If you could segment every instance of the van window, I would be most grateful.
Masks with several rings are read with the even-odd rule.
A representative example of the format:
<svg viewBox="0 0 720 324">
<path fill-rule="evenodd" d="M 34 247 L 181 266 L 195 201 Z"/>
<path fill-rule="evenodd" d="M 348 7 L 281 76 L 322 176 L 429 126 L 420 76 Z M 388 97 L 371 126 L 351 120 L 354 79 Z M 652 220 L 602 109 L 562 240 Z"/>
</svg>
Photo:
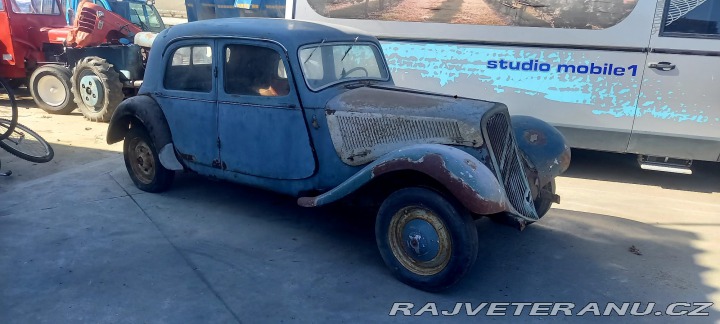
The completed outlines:
<svg viewBox="0 0 720 324">
<path fill-rule="evenodd" d="M 665 26 L 662 33 L 669 34 L 688 34 L 700 36 L 713 36 L 717 37 L 720 33 L 720 0 L 693 1 L 679 0 L 670 0 L 665 13 Z"/>
<path fill-rule="evenodd" d="M 210 92 L 212 89 L 212 52 L 211 47 L 202 45 L 203 46 L 188 46 L 179 48 L 174 51 L 165 73 L 164 80 L 164 85 L 166 89 L 198 92 Z"/>
<path fill-rule="evenodd" d="M 597 30 L 613 27 L 625 19 L 636 8 L 637 0 L 484 0 L 444 1 L 416 0 L 412 1 L 394 0 L 366 1 L 346 0 L 305 0 L 316 13 L 328 18 L 354 19 L 411 22 L 506 26 L 525 26 L 530 27 L 584 29 Z"/>
<path fill-rule="evenodd" d="M 225 92 L 229 94 L 256 96 L 276 97 L 289 95 L 289 84 L 283 60 L 278 52 L 272 49 L 258 46 L 240 45 L 228 45 L 225 49 L 224 84 Z"/>
</svg>

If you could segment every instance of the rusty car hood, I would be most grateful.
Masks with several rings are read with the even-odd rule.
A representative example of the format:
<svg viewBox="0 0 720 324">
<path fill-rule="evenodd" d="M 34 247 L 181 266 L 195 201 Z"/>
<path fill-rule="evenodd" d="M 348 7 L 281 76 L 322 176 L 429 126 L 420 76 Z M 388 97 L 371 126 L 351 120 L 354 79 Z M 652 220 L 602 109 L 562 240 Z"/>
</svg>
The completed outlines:
<svg viewBox="0 0 720 324">
<path fill-rule="evenodd" d="M 341 93 L 326 104 L 326 114 L 331 136 L 337 153 L 346 164 L 359 165 L 371 162 L 378 157 L 391 151 L 411 144 L 441 144 L 479 147 L 484 143 L 480 126 L 482 117 L 490 110 L 507 109 L 505 105 L 498 103 L 437 94 L 395 87 L 377 86 L 364 86 Z"/>
<path fill-rule="evenodd" d="M 481 117 L 489 110 L 504 105 L 499 103 L 439 94 L 397 87 L 372 85 L 358 88 L 343 93 L 330 100 L 326 106 L 327 110 L 374 113 L 397 115 L 431 117 L 457 119 L 470 123 L 478 123 Z"/>
</svg>

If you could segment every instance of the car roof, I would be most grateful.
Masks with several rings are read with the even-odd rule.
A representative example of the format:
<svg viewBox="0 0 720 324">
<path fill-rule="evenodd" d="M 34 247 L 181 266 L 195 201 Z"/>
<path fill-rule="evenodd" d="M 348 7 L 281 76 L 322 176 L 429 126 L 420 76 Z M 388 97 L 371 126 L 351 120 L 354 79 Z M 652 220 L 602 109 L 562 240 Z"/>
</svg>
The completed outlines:
<svg viewBox="0 0 720 324">
<path fill-rule="evenodd" d="M 179 38 L 208 38 L 241 37 L 264 39 L 277 41 L 290 51 L 303 45 L 311 43 L 342 41 L 354 41 L 357 36 L 357 41 L 377 41 L 376 38 L 358 29 L 343 26 L 297 20 L 291 20 L 279 18 L 223 18 L 198 21 L 173 26 L 159 34 L 153 46 L 163 46 L 172 41 Z"/>
</svg>

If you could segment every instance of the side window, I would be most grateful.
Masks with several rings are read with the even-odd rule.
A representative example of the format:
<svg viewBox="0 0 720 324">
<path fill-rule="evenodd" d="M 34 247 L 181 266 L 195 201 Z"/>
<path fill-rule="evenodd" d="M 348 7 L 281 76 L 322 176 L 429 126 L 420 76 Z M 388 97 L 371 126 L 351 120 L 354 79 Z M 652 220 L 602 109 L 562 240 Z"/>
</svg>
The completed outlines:
<svg viewBox="0 0 720 324">
<path fill-rule="evenodd" d="M 279 53 L 272 49 L 258 46 L 240 45 L 229 45 L 225 47 L 224 70 L 224 88 L 226 93 L 231 94 L 255 96 L 269 96 L 271 97 L 288 95 L 290 90 L 284 63 Z"/>
<path fill-rule="evenodd" d="M 668 4 L 665 12 L 665 20 L 663 34 L 683 34 L 683 36 L 720 37 L 720 0 L 693 1 L 679 0 L 668 0 Z"/>
<path fill-rule="evenodd" d="M 212 51 L 211 47 L 203 45 L 180 47 L 174 51 L 165 72 L 164 81 L 164 85 L 166 89 L 198 92 L 210 92 L 212 89 Z"/>
<path fill-rule="evenodd" d="M 60 13 L 59 9 L 58 4 L 55 0 L 10 0 L 13 12 L 17 13 L 28 14 L 55 15 Z"/>
</svg>

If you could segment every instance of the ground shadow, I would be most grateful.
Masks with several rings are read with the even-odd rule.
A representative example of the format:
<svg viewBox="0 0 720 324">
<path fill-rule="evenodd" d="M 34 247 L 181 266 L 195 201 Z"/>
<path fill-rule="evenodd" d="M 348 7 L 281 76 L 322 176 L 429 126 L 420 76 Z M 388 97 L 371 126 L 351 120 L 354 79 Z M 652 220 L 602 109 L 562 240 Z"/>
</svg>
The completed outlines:
<svg viewBox="0 0 720 324">
<path fill-rule="evenodd" d="M 587 179 L 656 186 L 668 189 L 709 193 L 720 192 L 720 164 L 716 162 L 694 161 L 692 166 L 693 175 L 686 175 L 663 172 L 642 170 L 638 164 L 636 154 L 621 154 L 586 150 L 572 149 L 572 161 L 570 167 L 563 176 L 572 178 Z"/>
</svg>

